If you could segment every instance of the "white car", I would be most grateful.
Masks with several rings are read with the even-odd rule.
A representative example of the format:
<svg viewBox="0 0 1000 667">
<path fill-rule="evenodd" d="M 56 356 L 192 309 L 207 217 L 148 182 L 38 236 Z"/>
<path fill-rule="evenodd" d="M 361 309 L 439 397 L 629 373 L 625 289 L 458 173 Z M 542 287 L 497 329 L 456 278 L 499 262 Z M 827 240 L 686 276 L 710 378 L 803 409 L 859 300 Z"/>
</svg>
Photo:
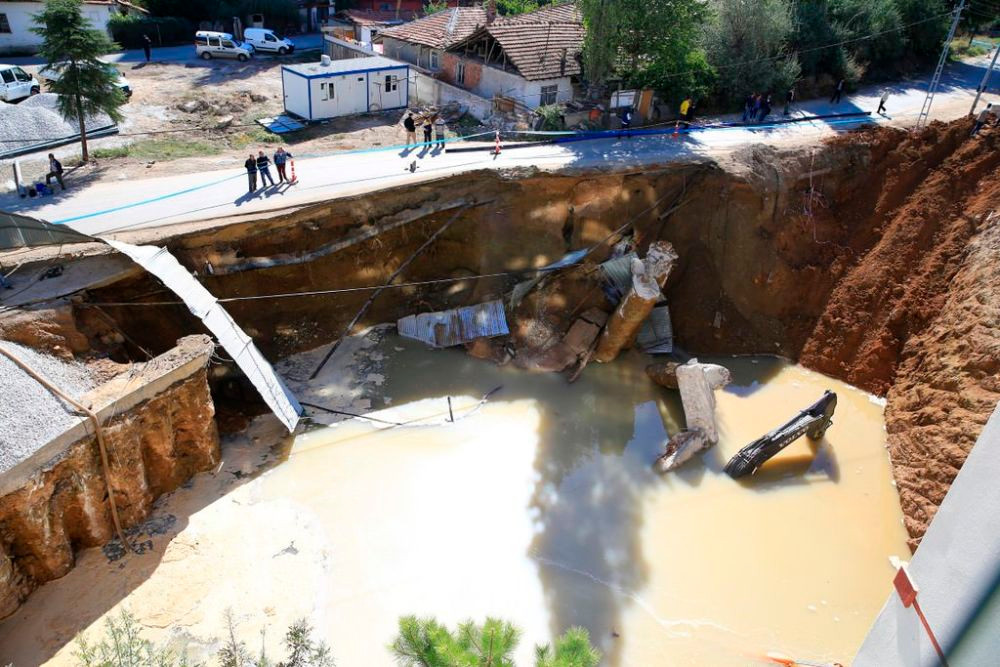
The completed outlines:
<svg viewBox="0 0 1000 667">
<path fill-rule="evenodd" d="M 10 102 L 22 99 L 40 92 L 40 83 L 33 77 L 18 66 L 6 64 L 0 64 L 0 99 L 6 102 Z"/>
<path fill-rule="evenodd" d="M 245 42 L 253 46 L 256 51 L 275 53 L 279 55 L 285 55 L 294 51 L 295 47 L 294 42 L 291 40 L 276 34 L 272 30 L 260 28 L 246 28 L 243 33 Z"/>
<path fill-rule="evenodd" d="M 107 69 L 115 78 L 114 85 L 122 91 L 126 98 L 132 97 L 132 89 L 128 80 L 118 69 L 114 64 L 108 63 L 103 63 Z M 58 80 L 62 74 L 56 69 L 51 69 L 47 67 L 42 69 L 38 72 L 38 76 L 42 79 L 47 82 Z"/>
<path fill-rule="evenodd" d="M 254 55 L 254 46 L 234 39 L 233 34 L 210 31 L 198 31 L 195 36 L 196 53 L 201 58 L 207 60 L 218 57 L 224 57 L 235 58 L 241 62 L 245 62 Z"/>
</svg>

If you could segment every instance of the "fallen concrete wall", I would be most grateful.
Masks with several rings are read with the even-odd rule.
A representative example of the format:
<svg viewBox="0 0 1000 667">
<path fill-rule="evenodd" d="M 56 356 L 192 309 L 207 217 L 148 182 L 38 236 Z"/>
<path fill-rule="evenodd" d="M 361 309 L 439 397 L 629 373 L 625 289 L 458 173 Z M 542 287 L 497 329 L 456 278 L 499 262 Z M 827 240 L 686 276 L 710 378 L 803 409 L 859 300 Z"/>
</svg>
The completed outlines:
<svg viewBox="0 0 1000 667">
<path fill-rule="evenodd" d="M 211 468 L 219 459 L 219 446 L 206 370 L 213 346 L 208 336 L 191 336 L 180 340 L 175 348 L 94 389 L 80 401 L 96 412 L 105 428 L 115 500 L 124 526 L 132 526 L 146 519 L 157 496 L 175 489 L 195 473 Z M 73 567 L 75 550 L 107 543 L 114 535 L 107 495 L 107 484 L 102 473 L 95 434 L 88 420 L 81 420 L 0 477 L 0 619 L 10 614 L 42 583 L 63 576 Z"/>
</svg>

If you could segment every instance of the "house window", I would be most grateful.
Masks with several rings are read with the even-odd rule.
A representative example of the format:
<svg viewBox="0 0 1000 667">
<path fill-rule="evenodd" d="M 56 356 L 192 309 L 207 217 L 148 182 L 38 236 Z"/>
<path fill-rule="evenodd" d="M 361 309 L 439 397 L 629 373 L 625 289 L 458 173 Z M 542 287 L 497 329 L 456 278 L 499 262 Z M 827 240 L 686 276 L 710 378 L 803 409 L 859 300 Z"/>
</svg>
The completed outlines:
<svg viewBox="0 0 1000 667">
<path fill-rule="evenodd" d="M 558 85 L 541 86 L 540 106 L 551 105 L 557 103 Z"/>
<path fill-rule="evenodd" d="M 320 93 L 321 101 L 326 101 L 330 100 L 334 98 L 334 87 L 332 82 L 330 83 L 320 82 Z"/>
<path fill-rule="evenodd" d="M 11 33 L 11 30 L 7 15 L 8 14 L 0 13 L 0 33 Z"/>
<path fill-rule="evenodd" d="M 465 62 L 458 61 L 456 68 L 456 72 L 455 79 L 457 83 L 461 84 L 465 84 Z"/>
<path fill-rule="evenodd" d="M 384 92 L 393 92 L 398 89 L 398 85 L 399 79 L 390 75 L 385 75 L 385 83 Z"/>
<path fill-rule="evenodd" d="M 430 69 L 435 70 L 440 69 L 440 56 L 439 52 L 432 50 L 430 53 Z"/>
</svg>

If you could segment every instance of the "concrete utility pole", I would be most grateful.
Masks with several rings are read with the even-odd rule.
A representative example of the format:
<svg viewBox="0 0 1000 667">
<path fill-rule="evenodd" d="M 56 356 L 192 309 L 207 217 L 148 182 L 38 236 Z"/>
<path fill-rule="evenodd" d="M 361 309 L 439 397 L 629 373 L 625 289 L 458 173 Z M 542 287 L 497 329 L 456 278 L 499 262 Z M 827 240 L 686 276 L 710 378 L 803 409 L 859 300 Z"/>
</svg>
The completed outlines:
<svg viewBox="0 0 1000 667">
<path fill-rule="evenodd" d="M 965 0 L 960 0 L 953 13 L 953 17 L 951 25 L 943 47 L 942 52 L 930 84 L 916 124 L 914 130 L 918 131 L 926 124 L 933 99 L 940 82 L 941 75 L 945 66 L 950 48 L 950 42 L 952 41 L 965 6 Z"/>
<path fill-rule="evenodd" d="M 990 65 L 985 73 L 977 91 L 974 101 L 970 109 L 969 116 L 974 115 L 976 107 L 982 93 L 986 90 L 995 64 L 1000 53 L 1000 45 L 998 45 L 994 52 Z"/>
</svg>

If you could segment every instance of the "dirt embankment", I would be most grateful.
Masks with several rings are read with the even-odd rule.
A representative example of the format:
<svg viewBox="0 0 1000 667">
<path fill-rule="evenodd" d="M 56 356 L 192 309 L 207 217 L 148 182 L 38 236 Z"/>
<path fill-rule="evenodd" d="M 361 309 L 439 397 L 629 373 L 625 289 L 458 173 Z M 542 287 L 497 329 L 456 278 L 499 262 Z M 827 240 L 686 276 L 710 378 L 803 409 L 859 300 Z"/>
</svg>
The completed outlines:
<svg viewBox="0 0 1000 667">
<path fill-rule="evenodd" d="M 856 261 L 831 294 L 824 311 L 802 351 L 801 363 L 888 396 L 886 415 L 888 440 L 912 547 L 917 544 L 1000 397 L 1000 217 L 1000 131 L 989 130 L 969 139 L 970 121 L 958 121 L 947 126 L 935 125 L 916 137 L 882 130 L 843 140 L 870 141 L 874 152 L 870 184 L 843 193 L 844 200 L 832 213 L 847 218 L 862 216 L 871 202 L 868 227 L 879 239 Z"/>
</svg>

